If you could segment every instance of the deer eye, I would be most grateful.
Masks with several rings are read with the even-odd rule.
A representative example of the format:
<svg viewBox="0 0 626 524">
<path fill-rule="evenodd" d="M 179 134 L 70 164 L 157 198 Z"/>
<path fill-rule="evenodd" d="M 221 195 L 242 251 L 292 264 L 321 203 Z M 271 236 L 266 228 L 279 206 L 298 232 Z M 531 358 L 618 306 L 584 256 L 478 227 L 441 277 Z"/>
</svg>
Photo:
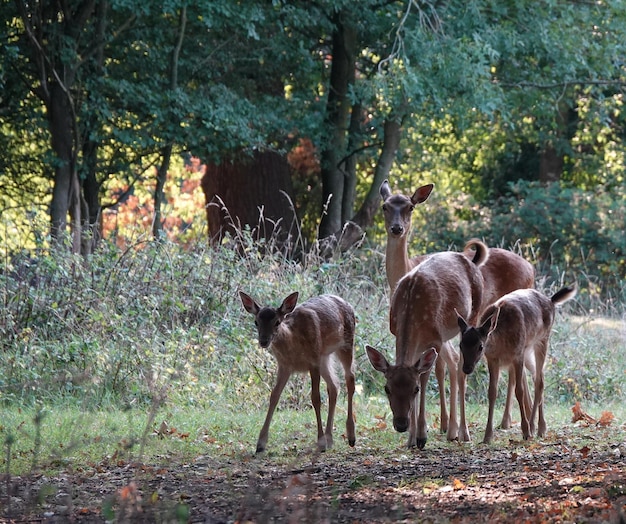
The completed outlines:
<svg viewBox="0 0 626 524">
<path fill-rule="evenodd" d="M 420 390 L 419 386 L 416 386 L 414 389 L 414 395 L 417 395 L 418 394 Z"/>
<path fill-rule="evenodd" d="M 415 206 L 413 205 L 411 205 L 409 209 L 410 209 L 411 213 L 415 208 Z"/>
<path fill-rule="evenodd" d="M 385 204 L 383 204 L 382 207 L 383 211 L 387 211 L 388 210 L 388 206 Z"/>
</svg>

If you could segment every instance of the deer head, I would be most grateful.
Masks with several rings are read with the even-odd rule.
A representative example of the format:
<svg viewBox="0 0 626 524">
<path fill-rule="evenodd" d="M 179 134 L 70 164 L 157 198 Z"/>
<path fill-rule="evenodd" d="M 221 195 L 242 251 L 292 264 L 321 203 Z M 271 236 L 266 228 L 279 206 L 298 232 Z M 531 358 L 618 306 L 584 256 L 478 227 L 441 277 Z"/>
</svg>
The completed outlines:
<svg viewBox="0 0 626 524">
<path fill-rule="evenodd" d="M 269 347 L 281 324 L 287 315 L 291 313 L 295 308 L 298 300 L 299 292 L 294 292 L 286 297 L 278 308 L 266 307 L 260 307 L 255 300 L 244 292 L 240 291 L 239 293 L 244 308 L 255 317 L 255 324 L 258 334 L 258 340 L 261 347 L 265 348 Z"/>
<path fill-rule="evenodd" d="M 496 308 L 491 315 L 486 318 L 481 326 L 477 327 L 469 326 L 466 320 L 455 310 L 461 335 L 460 342 L 460 348 L 463 359 L 463 371 L 466 375 L 471 374 L 483 355 L 485 343 L 489 335 L 496 326 L 500 310 Z"/>
<path fill-rule="evenodd" d="M 420 390 L 420 376 L 431 369 L 437 357 L 436 349 L 432 348 L 425 352 L 414 365 L 409 366 L 401 365 L 391 365 L 382 353 L 368 345 L 366 349 L 368 357 L 374 369 L 384 374 L 386 380 L 385 389 L 393 415 L 393 425 L 397 432 L 406 432 L 409 427 L 410 414 Z"/>
<path fill-rule="evenodd" d="M 400 194 L 392 194 L 390 186 L 386 179 L 381 185 L 379 191 L 383 201 L 382 207 L 384 215 L 386 229 L 389 235 L 400 237 L 407 234 L 410 229 L 411 219 L 411 215 L 416 205 L 422 203 L 427 200 L 433 189 L 433 184 L 427 184 L 417 189 L 411 197 Z"/>
</svg>

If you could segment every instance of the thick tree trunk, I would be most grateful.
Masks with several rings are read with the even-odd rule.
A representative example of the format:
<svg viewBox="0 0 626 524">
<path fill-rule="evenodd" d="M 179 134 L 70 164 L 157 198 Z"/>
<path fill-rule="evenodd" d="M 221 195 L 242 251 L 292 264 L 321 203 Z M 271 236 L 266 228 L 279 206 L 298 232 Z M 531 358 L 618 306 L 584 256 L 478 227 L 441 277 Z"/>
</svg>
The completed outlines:
<svg viewBox="0 0 626 524">
<path fill-rule="evenodd" d="M 374 217 L 378 210 L 380 199 L 379 187 L 388 176 L 396 156 L 399 146 L 402 134 L 401 120 L 393 117 L 385 121 L 384 128 L 383 146 L 375 168 L 374 177 L 372 184 L 361 207 L 352 220 L 364 230 L 374 223 Z"/>
<path fill-rule="evenodd" d="M 290 255 L 300 246 L 302 240 L 299 236 L 299 226 L 295 212 L 290 168 L 285 158 L 275 152 L 256 152 L 253 158 L 240 160 L 232 163 L 225 162 L 219 165 L 207 165 L 201 185 L 205 195 L 209 237 L 212 244 L 219 245 L 228 234 L 233 238 L 245 241 L 243 231 L 248 227 L 254 241 L 264 240 L 272 248 L 276 248 Z"/>
<path fill-rule="evenodd" d="M 350 104 L 347 96 L 349 87 L 354 80 L 355 71 L 356 49 L 357 34 L 355 29 L 343 20 L 340 13 L 336 21 L 336 25 L 332 41 L 332 61 L 325 121 L 331 137 L 329 141 L 325 143 L 321 151 L 321 173 L 322 183 L 323 213 L 319 230 L 320 238 L 328 237 L 340 230 L 342 226 L 342 215 L 344 192 L 344 172 L 339 164 L 340 160 L 345 157 L 347 150 L 347 138 L 350 110 Z"/>
<path fill-rule="evenodd" d="M 558 113 L 556 117 L 556 128 L 554 141 L 545 144 L 540 154 L 539 177 L 540 182 L 545 184 L 561 180 L 565 165 L 565 156 L 558 146 L 559 142 L 562 142 L 571 140 L 573 119 L 572 114 L 568 105 L 565 101 L 561 101 L 558 106 Z"/>
<path fill-rule="evenodd" d="M 58 242 L 62 241 L 67 229 L 67 222 L 73 188 L 73 178 L 75 174 L 75 166 L 73 150 L 74 139 L 72 113 L 67 95 L 62 86 L 55 82 L 50 85 L 50 97 L 48 105 L 48 118 L 49 122 L 52 148 L 57 158 L 54 177 L 54 182 L 50 209 L 51 225 L 51 238 Z"/>
</svg>

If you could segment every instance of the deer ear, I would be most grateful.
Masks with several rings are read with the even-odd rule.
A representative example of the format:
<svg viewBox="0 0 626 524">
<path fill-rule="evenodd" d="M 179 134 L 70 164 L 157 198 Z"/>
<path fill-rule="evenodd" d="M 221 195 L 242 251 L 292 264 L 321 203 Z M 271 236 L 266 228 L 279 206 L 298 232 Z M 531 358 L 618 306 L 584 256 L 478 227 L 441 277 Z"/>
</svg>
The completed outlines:
<svg viewBox="0 0 626 524">
<path fill-rule="evenodd" d="M 430 348 L 429 350 L 420 357 L 414 366 L 417 371 L 420 375 L 430 370 L 434 364 L 438 356 L 436 351 L 434 348 Z"/>
<path fill-rule="evenodd" d="M 286 297 L 281 305 L 279 309 L 283 315 L 290 313 L 295 309 L 298 300 L 299 292 L 294 292 Z"/>
<path fill-rule="evenodd" d="M 391 194 L 391 191 L 388 180 L 386 178 L 381 185 L 379 191 L 380 194 L 384 202 Z"/>
<path fill-rule="evenodd" d="M 366 345 L 366 351 L 370 362 L 374 369 L 384 374 L 389 368 L 389 364 L 387 360 L 382 353 L 371 346 Z"/>
<path fill-rule="evenodd" d="M 468 325 L 466 321 L 458 312 L 455 307 L 455 312 L 457 316 L 457 322 L 460 329 L 461 333 L 463 333 L 468 329 Z"/>
<path fill-rule="evenodd" d="M 499 318 L 500 310 L 500 308 L 497 308 L 493 315 L 491 317 L 491 321 L 490 325 L 489 334 L 496 329 Z"/>
<path fill-rule="evenodd" d="M 413 195 L 412 194 L 411 200 L 413 204 L 418 204 L 422 203 L 427 200 L 433 189 L 435 185 L 431 184 L 427 184 L 417 189 Z"/>
<path fill-rule="evenodd" d="M 248 295 L 242 291 L 239 291 L 240 298 L 244 307 L 246 311 L 254 315 L 256 315 L 260 309 L 259 305 Z"/>
</svg>

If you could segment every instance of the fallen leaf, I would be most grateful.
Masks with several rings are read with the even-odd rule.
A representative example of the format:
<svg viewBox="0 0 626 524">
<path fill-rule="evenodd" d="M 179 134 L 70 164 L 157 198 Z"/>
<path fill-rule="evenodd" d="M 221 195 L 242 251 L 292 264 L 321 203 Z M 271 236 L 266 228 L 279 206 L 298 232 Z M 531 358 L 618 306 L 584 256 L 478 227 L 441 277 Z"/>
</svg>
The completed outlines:
<svg viewBox="0 0 626 524">
<path fill-rule="evenodd" d="M 603 411 L 599 420 L 598 419 L 597 425 L 601 426 L 602 427 L 607 427 L 611 425 L 615 417 L 613 413 L 608 411 Z"/>
<path fill-rule="evenodd" d="M 573 424 L 574 423 L 581 420 L 588 423 L 596 423 L 596 419 L 595 419 L 583 411 L 579 401 L 578 400 L 572 408 L 573 415 L 572 420 Z"/>
<path fill-rule="evenodd" d="M 454 478 L 452 483 L 454 491 L 455 490 L 459 490 L 464 489 L 467 487 L 466 486 L 463 482 L 456 478 Z"/>
</svg>

